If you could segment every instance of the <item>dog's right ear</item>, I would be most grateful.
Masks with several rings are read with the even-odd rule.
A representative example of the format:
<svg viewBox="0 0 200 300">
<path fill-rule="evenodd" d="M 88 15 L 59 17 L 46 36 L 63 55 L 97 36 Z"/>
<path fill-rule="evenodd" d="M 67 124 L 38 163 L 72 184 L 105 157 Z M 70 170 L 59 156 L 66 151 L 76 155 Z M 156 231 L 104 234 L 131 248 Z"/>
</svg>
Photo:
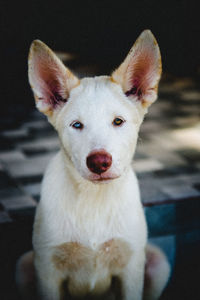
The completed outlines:
<svg viewBox="0 0 200 300">
<path fill-rule="evenodd" d="M 67 100 L 69 96 L 70 90 L 75 87 L 79 84 L 79 79 L 67 68 L 64 65 L 61 61 L 53 52 L 53 51 L 42 42 L 38 40 L 34 40 L 32 44 L 30 49 L 28 63 L 28 69 L 29 81 L 35 97 L 36 103 L 37 108 L 42 112 L 48 116 L 51 116 L 56 109 L 56 111 L 62 107 Z"/>
<path fill-rule="evenodd" d="M 114 71 L 111 78 L 116 83 L 120 84 L 125 94 L 130 100 L 135 101 L 141 104 L 143 108 L 146 108 L 152 104 L 157 98 L 157 94 L 158 84 L 161 76 L 161 72 L 162 68 L 160 51 L 156 40 L 150 30 L 144 30 L 131 49 L 128 55 L 118 69 Z"/>
</svg>

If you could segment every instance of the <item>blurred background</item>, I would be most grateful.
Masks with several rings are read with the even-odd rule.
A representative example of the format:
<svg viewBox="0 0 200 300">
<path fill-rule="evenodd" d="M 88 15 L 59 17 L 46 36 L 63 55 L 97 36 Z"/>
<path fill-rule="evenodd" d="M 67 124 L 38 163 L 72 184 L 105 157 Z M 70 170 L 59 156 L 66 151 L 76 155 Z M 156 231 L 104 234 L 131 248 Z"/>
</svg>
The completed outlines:
<svg viewBox="0 0 200 300">
<path fill-rule="evenodd" d="M 15 105 L 15 112 L 20 107 L 15 104 L 21 104 L 29 108 L 33 103 L 27 81 L 27 58 L 30 45 L 34 39 L 40 39 L 55 50 L 75 54 L 80 64 L 92 64 L 98 67 L 98 73 L 108 73 L 112 70 L 122 61 L 138 35 L 145 29 L 151 29 L 159 43 L 162 54 L 164 72 L 180 76 L 199 76 L 200 69 L 200 31 L 199 12 L 196 5 L 196 1 L 179 0 L 175 1 L 160 1 L 154 0 L 126 1 L 78 1 L 28 1 L 24 3 L 20 1 L 9 1 L 1 0 L 0 4 L 1 22 L 1 93 L 4 103 Z M 4 104 L 1 110 L 1 114 L 9 108 Z"/>
<path fill-rule="evenodd" d="M 1 42 L 1 87 L 0 132 L 0 283 L 0 299 L 18 299 L 14 277 L 16 259 L 24 252 L 32 248 L 31 239 L 34 211 L 40 196 L 40 182 L 48 161 L 59 148 L 59 143 L 56 134 L 42 115 L 35 110 L 33 97 L 28 83 L 27 72 L 27 60 L 30 44 L 35 39 L 40 39 L 56 52 L 63 61 L 80 77 L 97 75 L 110 74 L 123 60 L 139 34 L 145 29 L 150 29 L 156 37 L 161 50 L 163 65 L 163 74 L 159 91 L 159 100 L 151 109 L 141 129 L 137 152 L 133 164 L 140 182 L 142 197 L 149 228 L 149 236 L 151 241 L 161 246 L 167 255 L 173 270 L 169 285 L 162 297 L 163 300 L 187 299 L 194 300 L 200 299 L 199 287 L 200 215 L 200 90 L 199 84 L 200 74 L 200 23 L 198 1 L 191 0 L 163 1 L 154 0 L 122 1 L 105 0 L 81 1 L 18 1 L 0 0 Z"/>
</svg>

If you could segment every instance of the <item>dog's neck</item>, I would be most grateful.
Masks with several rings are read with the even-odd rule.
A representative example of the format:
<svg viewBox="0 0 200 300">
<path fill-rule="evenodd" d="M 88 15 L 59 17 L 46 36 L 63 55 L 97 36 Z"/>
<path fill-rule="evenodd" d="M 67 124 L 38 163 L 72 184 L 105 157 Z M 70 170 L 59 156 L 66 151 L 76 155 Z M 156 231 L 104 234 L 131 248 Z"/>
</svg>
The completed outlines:
<svg viewBox="0 0 200 300">
<path fill-rule="evenodd" d="M 87 232 L 91 232 L 91 224 L 97 224 L 93 226 L 99 229 L 99 223 L 106 224 L 105 226 L 108 226 L 117 220 L 119 227 L 124 225 L 119 220 L 124 220 L 125 216 L 130 212 L 132 215 L 134 210 L 137 215 L 138 209 L 141 210 L 139 192 L 137 180 L 131 166 L 118 178 L 112 180 L 107 183 L 94 183 L 83 178 L 74 167 L 72 162 L 62 149 L 60 153 L 60 166 L 62 166 L 62 188 L 64 186 L 62 199 L 64 200 L 60 206 L 68 215 L 69 219 L 77 224 Z M 58 198 L 57 203 L 61 200 Z M 98 233 L 99 239 L 100 237 L 100 233 Z M 58 213 L 62 215 L 62 212 Z M 105 234 L 103 236 L 105 239 Z"/>
</svg>

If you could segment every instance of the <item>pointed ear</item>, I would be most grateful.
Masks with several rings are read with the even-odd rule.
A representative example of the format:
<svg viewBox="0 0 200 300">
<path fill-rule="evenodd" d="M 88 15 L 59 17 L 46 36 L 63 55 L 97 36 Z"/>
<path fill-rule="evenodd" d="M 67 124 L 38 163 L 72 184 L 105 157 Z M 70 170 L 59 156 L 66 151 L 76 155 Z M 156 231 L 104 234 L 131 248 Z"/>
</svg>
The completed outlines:
<svg viewBox="0 0 200 300">
<path fill-rule="evenodd" d="M 44 113 L 49 116 L 56 110 L 62 107 L 67 100 L 69 96 L 70 90 L 79 84 L 79 79 L 73 75 L 71 71 L 67 69 L 57 56 L 42 42 L 36 39 L 32 44 L 30 50 L 28 64 L 28 69 L 29 81 L 35 97 L 36 105 L 40 111 Z"/>
<path fill-rule="evenodd" d="M 162 68 L 160 51 L 156 40 L 150 30 L 144 30 L 136 41 L 125 60 L 119 67 L 118 69 L 113 72 L 112 77 L 113 80 L 121 85 L 123 90 L 127 97 L 135 100 L 140 101 L 143 107 L 147 107 L 155 101 L 157 97 L 157 90 L 159 81 L 161 76 L 161 72 Z"/>
</svg>

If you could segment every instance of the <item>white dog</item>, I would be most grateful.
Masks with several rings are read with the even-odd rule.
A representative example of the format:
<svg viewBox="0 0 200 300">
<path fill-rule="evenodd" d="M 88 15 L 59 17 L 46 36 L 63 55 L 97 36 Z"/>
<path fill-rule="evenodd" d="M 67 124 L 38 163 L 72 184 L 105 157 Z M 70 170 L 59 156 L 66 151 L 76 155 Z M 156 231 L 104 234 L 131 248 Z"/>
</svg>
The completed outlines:
<svg viewBox="0 0 200 300">
<path fill-rule="evenodd" d="M 124 61 L 110 76 L 103 76 L 79 80 L 56 56 L 45 44 L 37 40 L 31 45 L 29 60 L 29 79 L 39 110 L 47 115 L 48 119 L 57 131 L 60 139 L 61 149 L 49 164 L 43 180 L 41 198 L 35 217 L 33 240 L 34 251 L 24 255 L 17 264 L 17 281 L 25 299 L 31 299 L 30 284 L 37 281 L 37 292 L 41 299 L 49 300 L 82 298 L 87 299 L 120 299 L 127 300 L 158 299 L 169 278 L 169 265 L 161 251 L 153 246 L 147 246 L 147 230 L 136 177 L 131 167 L 139 130 L 148 107 L 156 100 L 158 84 L 161 74 L 161 60 L 159 48 L 155 39 L 149 30 L 145 30 L 137 40 Z"/>
</svg>

